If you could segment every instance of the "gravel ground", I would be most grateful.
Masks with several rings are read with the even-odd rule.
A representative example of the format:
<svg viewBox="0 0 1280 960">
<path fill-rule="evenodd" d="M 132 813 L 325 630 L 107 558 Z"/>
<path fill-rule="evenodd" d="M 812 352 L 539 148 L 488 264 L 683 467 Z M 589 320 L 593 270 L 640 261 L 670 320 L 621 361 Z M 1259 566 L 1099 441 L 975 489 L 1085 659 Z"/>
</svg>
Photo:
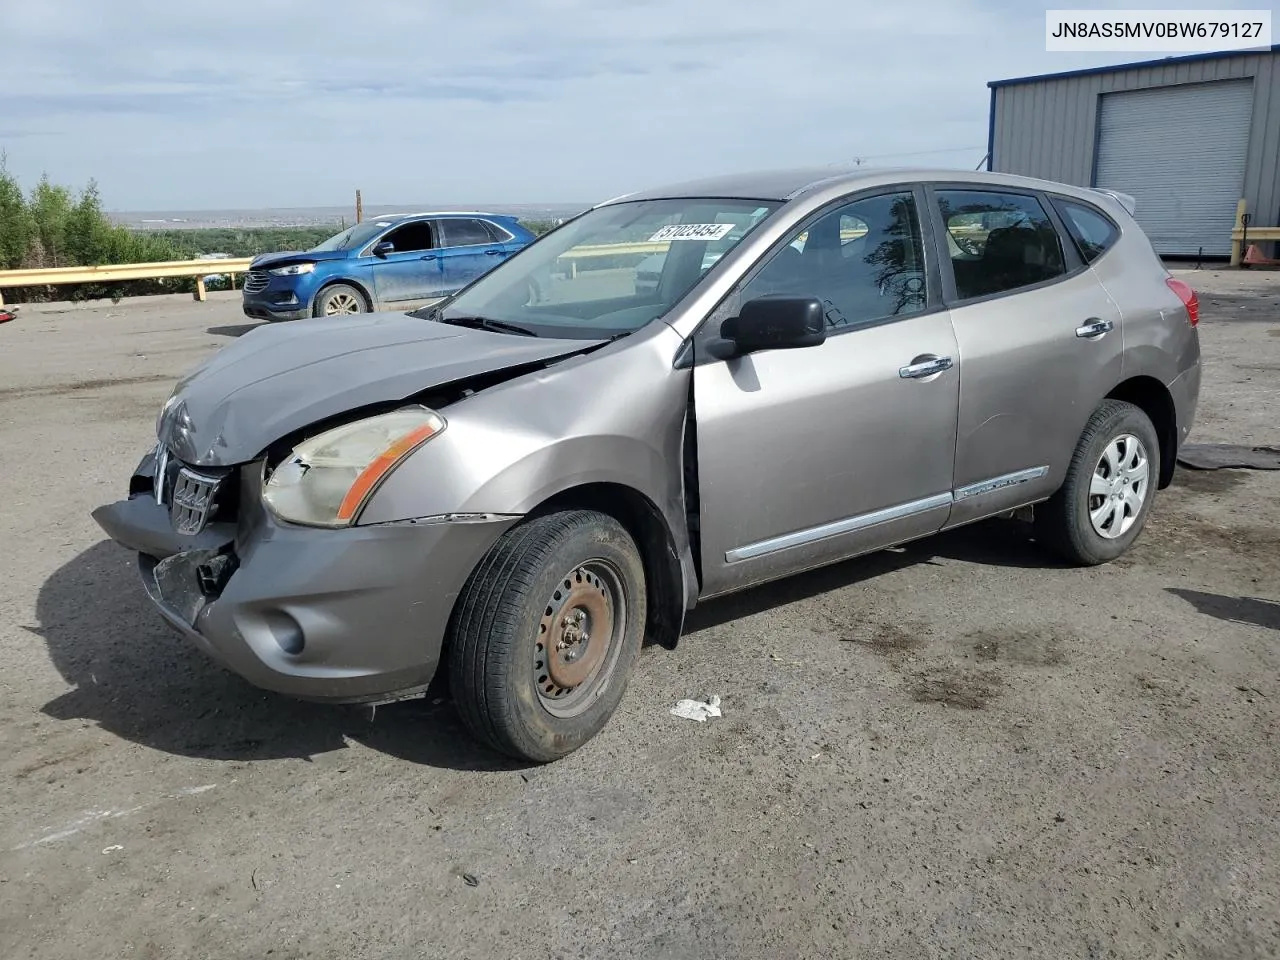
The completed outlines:
<svg viewBox="0 0 1280 960">
<path fill-rule="evenodd" d="M 1280 472 L 1179 473 L 1132 554 L 1103 569 L 1056 568 L 1014 523 L 988 523 L 700 607 L 677 651 L 646 650 L 618 716 L 594 742 L 559 764 L 529 769 L 472 746 L 442 696 L 370 711 L 307 705 L 259 692 L 201 658 L 149 612 L 128 554 L 103 540 L 88 511 L 120 493 L 172 382 L 198 359 L 248 328 L 233 297 L 214 294 L 206 305 L 175 297 L 110 305 L 28 307 L 0 331 L 0 664 L 0 958 L 314 957 L 865 958 L 1280 957 L 1280 682 Z M 1276 443 L 1280 409 L 1280 274 L 1198 271 L 1186 274 L 1202 292 L 1205 383 L 1194 441 Z M 680 697 L 720 695 L 725 716 L 700 725 L 668 715 Z"/>
</svg>

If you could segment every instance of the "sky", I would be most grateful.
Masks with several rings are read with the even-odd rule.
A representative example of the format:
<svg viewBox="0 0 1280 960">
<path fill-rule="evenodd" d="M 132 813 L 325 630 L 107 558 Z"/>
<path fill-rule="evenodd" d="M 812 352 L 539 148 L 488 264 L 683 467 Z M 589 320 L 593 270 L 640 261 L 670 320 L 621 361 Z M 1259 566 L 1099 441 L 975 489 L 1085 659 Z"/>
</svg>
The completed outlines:
<svg viewBox="0 0 1280 960">
<path fill-rule="evenodd" d="M 94 178 L 111 210 L 181 210 L 344 205 L 360 187 L 366 203 L 588 203 L 665 182 L 750 169 L 847 163 L 975 168 L 986 154 L 990 80 L 1156 57 L 1160 54 L 1065 54 L 1044 50 L 1044 10 L 1071 4 L 1013 0 L 371 0 L 225 0 L 210 4 L 145 0 L 0 0 L 0 145 L 10 170 L 28 187 L 43 174 L 76 188 Z M 1157 6 L 1206 9 L 1264 6 L 1256 2 L 1164 2 Z M 1158 4 L 1091 0 L 1089 8 L 1151 7 Z"/>
</svg>

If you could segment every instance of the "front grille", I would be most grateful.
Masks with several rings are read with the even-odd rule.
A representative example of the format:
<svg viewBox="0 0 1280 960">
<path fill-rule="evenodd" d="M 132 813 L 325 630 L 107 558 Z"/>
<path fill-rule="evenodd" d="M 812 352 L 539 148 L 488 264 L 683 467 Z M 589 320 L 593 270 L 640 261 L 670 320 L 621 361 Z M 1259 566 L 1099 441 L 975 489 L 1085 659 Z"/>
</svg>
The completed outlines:
<svg viewBox="0 0 1280 960">
<path fill-rule="evenodd" d="M 185 535 L 196 535 L 204 529 L 213 513 L 215 498 L 221 478 L 199 474 L 183 466 L 177 474 L 171 494 L 170 507 L 171 522 L 176 532 Z"/>
<path fill-rule="evenodd" d="M 173 458 L 164 446 L 160 445 L 156 452 L 154 491 L 156 502 L 168 508 L 172 526 L 178 534 L 193 536 L 202 532 L 224 505 L 222 500 L 233 500 L 234 473 L 215 474 L 198 471 Z M 230 516 L 219 516 L 219 520 L 231 520 Z"/>
<path fill-rule="evenodd" d="M 259 293 L 267 287 L 270 281 L 270 275 L 264 271 L 249 271 L 245 276 L 243 287 L 243 292 L 250 294 Z"/>
</svg>

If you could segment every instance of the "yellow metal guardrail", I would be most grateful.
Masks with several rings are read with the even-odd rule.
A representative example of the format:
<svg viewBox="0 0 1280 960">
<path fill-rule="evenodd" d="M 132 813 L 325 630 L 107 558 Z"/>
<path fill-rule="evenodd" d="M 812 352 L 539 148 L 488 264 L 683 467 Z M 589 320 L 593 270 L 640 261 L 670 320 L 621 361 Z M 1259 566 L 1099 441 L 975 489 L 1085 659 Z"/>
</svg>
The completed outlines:
<svg viewBox="0 0 1280 960">
<path fill-rule="evenodd" d="M 3 305 L 3 287 L 32 287 L 87 283 L 101 283 L 130 280 L 187 277 L 196 277 L 196 299 L 203 301 L 207 299 L 204 278 L 208 276 L 242 274 L 247 272 L 252 258 L 228 258 L 173 261 L 132 264 L 30 269 L 0 271 L 0 305 Z"/>
</svg>

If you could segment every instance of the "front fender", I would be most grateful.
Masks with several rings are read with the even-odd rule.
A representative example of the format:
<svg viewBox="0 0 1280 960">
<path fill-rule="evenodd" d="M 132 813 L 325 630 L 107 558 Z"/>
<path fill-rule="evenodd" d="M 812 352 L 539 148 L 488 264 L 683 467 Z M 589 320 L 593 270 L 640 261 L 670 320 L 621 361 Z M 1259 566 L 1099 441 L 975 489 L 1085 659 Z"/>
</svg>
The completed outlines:
<svg viewBox="0 0 1280 960">
<path fill-rule="evenodd" d="M 682 341 L 666 324 L 657 323 L 631 337 L 585 355 L 574 356 L 551 367 L 481 391 L 442 410 L 448 428 L 410 455 L 377 490 L 358 519 L 361 524 L 383 523 L 460 513 L 524 515 L 558 494 L 589 484 L 613 484 L 639 493 L 660 510 L 681 563 L 692 569 L 689 532 L 684 512 L 683 467 L 684 431 L 689 399 L 690 370 L 674 370 L 672 360 Z"/>
</svg>

